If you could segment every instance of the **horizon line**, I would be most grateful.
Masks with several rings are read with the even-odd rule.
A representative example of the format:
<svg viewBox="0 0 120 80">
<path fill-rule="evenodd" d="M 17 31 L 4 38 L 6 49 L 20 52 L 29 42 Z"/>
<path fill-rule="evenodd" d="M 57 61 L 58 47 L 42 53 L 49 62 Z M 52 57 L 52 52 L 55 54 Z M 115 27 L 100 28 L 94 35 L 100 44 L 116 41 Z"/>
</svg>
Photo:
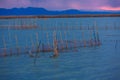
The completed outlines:
<svg viewBox="0 0 120 80">
<path fill-rule="evenodd" d="M 0 6 L 0 9 L 9 9 L 7 10 L 14 9 L 22 9 L 33 8 L 44 9 L 48 11 L 61 11 L 72 10 L 85 11 L 112 11 L 117 12 L 115 11 L 120 11 L 120 10 L 111 10 L 113 9 L 109 10 L 106 9 L 102 10 L 104 9 L 94 10 L 81 9 L 77 9 L 71 8 L 59 10 L 59 9 L 54 10 L 48 9 L 41 7 L 20 7 L 8 8 L 1 8 Z"/>
</svg>

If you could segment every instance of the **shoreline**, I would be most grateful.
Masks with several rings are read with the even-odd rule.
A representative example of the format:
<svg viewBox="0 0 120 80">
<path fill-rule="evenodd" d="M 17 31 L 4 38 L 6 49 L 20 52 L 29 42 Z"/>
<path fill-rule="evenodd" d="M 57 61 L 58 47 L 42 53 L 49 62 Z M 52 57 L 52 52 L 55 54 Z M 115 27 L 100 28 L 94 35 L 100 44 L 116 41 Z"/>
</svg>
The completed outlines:
<svg viewBox="0 0 120 80">
<path fill-rule="evenodd" d="M 81 14 L 79 15 L 17 15 L 19 16 L 16 15 L 12 16 L 14 15 L 8 16 L 0 16 L 0 19 L 8 19 L 21 18 L 80 18 L 84 17 L 82 18 L 91 17 L 120 17 L 120 14 Z"/>
</svg>

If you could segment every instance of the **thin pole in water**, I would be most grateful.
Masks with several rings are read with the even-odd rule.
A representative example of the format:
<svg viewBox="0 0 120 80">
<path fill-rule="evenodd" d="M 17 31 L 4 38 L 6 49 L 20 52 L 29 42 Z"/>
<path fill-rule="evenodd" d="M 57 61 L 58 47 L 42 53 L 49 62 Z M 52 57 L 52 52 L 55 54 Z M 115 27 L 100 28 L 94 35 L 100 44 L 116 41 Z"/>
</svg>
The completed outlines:
<svg viewBox="0 0 120 80">
<path fill-rule="evenodd" d="M 65 48 L 64 47 L 64 43 L 62 38 L 62 34 L 60 30 L 60 37 L 61 41 L 60 42 L 62 45 L 61 49 Z"/>
<path fill-rule="evenodd" d="M 82 22 L 80 22 L 80 30 L 79 28 L 80 32 L 82 31 Z M 82 36 L 81 38 L 80 36 L 80 41 L 78 42 L 80 42 L 79 46 L 81 46 L 82 39 L 81 41 Z M 81 33 L 81 34 L 82 34 L 83 33 Z"/>
<path fill-rule="evenodd" d="M 99 37 L 98 28 L 95 20 L 95 25 L 96 35 L 97 45 L 99 46 L 101 43 Z"/>
<path fill-rule="evenodd" d="M 68 49 L 68 47 L 67 36 L 66 30 L 64 30 L 64 33 L 66 46 L 65 48 Z M 65 27 L 64 24 L 63 26 Z"/>
<path fill-rule="evenodd" d="M 39 44 L 38 36 L 38 32 L 37 31 L 36 36 L 37 48 L 36 52 L 40 52 L 40 49 L 38 48 Z"/>
<path fill-rule="evenodd" d="M 4 51 L 3 55 L 4 57 L 7 56 L 6 48 L 7 50 L 6 45 L 6 44 L 4 36 L 3 37 L 3 41 L 4 49 L 3 47 Z"/>
<path fill-rule="evenodd" d="M 84 47 L 86 47 L 86 40 L 84 38 L 84 32 L 82 30 L 82 34 L 83 42 Z"/>
<path fill-rule="evenodd" d="M 8 32 L 9 42 L 11 42 L 11 38 L 10 31 L 10 26 L 8 26 Z"/>
<path fill-rule="evenodd" d="M 38 41 L 38 33 L 36 33 L 36 37 L 37 47 L 35 56 L 34 60 L 34 64 L 36 64 L 37 59 L 38 55 L 39 51 L 40 53 L 40 46 L 41 42 Z"/>
<path fill-rule="evenodd" d="M 40 49 L 40 46 L 41 42 L 40 41 L 37 47 L 38 50 L 39 48 L 39 51 L 37 52 L 36 52 L 34 60 L 34 63 L 35 65 L 37 60 L 38 54 L 40 51 L 39 47 Z"/>
<path fill-rule="evenodd" d="M 18 44 L 18 38 L 16 34 L 15 37 L 16 43 L 17 55 L 21 54 L 20 53 L 20 50 Z"/>
<path fill-rule="evenodd" d="M 47 41 L 48 47 L 48 52 L 50 50 L 50 46 L 49 39 L 48 32 L 46 32 Z"/>
<path fill-rule="evenodd" d="M 37 17 L 35 17 L 34 24 L 33 26 L 35 27 L 33 28 L 37 28 Z"/>
<path fill-rule="evenodd" d="M 74 35 L 73 33 L 73 35 L 74 41 L 73 39 L 74 44 L 73 48 L 75 49 L 76 47 L 76 36 L 77 34 Z M 75 22 L 75 30 L 78 30 L 77 29 L 77 24 Z M 76 32 L 77 32 L 78 31 L 76 31 Z"/>
<path fill-rule="evenodd" d="M 82 22 L 80 22 L 80 30 L 82 30 Z"/>
<path fill-rule="evenodd" d="M 93 31 L 94 41 L 94 45 L 95 47 L 97 43 L 96 32 L 95 30 L 96 22 L 94 22 Z"/>
<path fill-rule="evenodd" d="M 117 47 L 118 41 L 116 39 L 115 45 L 115 49 L 117 49 Z"/>
<path fill-rule="evenodd" d="M 34 45 L 33 39 L 31 34 L 31 41 L 32 47 L 32 51 L 35 51 L 33 50 L 35 46 Z"/>
<path fill-rule="evenodd" d="M 93 46 L 92 39 L 92 32 L 90 28 L 90 26 L 89 28 L 90 34 L 90 39 L 89 43 L 90 41 L 90 46 Z M 89 25 L 88 23 L 88 27 Z"/>
<path fill-rule="evenodd" d="M 53 39 L 54 37 L 53 41 L 54 51 L 54 55 L 51 57 L 57 57 L 58 55 L 58 49 L 57 44 L 58 46 L 56 35 L 56 31 L 54 31 L 53 34 Z"/>
<path fill-rule="evenodd" d="M 32 39 L 32 35 L 29 37 L 31 38 L 31 42 L 32 46 L 31 45 L 31 50 L 28 51 L 30 57 L 34 57 L 33 56 L 32 52 L 34 52 L 34 43 Z"/>
<path fill-rule="evenodd" d="M 105 30 L 108 30 L 108 25 L 106 23 Z"/>
<path fill-rule="evenodd" d="M 114 21 L 114 30 L 117 30 L 116 23 Z"/>
<path fill-rule="evenodd" d="M 28 41 L 26 36 L 25 42 L 26 44 L 25 49 L 25 53 L 28 53 L 28 43 L 27 45 Z"/>
<path fill-rule="evenodd" d="M 9 21 L 8 28 L 8 33 L 9 43 L 11 43 L 11 39 L 10 28 L 10 23 Z M 12 49 L 10 49 L 10 56 L 12 56 Z"/>
</svg>

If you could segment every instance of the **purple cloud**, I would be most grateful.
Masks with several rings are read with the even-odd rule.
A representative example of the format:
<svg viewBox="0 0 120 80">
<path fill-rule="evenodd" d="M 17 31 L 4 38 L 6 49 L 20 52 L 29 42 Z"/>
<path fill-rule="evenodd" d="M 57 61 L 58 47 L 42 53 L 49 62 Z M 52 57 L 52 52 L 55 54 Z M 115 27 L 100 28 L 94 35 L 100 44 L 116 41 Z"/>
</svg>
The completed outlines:
<svg viewBox="0 0 120 80">
<path fill-rule="evenodd" d="M 81 10 L 79 9 L 86 10 L 100 10 L 102 6 L 103 7 L 109 6 L 112 7 L 119 7 L 120 1 L 118 0 L 0 0 L 0 7 L 3 8 L 12 8 L 27 7 L 41 7 L 45 8 L 49 10 L 58 10 L 73 9 L 77 9 Z"/>
<path fill-rule="evenodd" d="M 30 6 L 31 2 L 30 4 L 29 0 L 0 0 L 0 7 L 3 8 L 15 8 L 22 7 L 26 7 Z"/>
<path fill-rule="evenodd" d="M 111 7 L 120 7 L 120 0 L 109 0 L 108 2 Z"/>
</svg>

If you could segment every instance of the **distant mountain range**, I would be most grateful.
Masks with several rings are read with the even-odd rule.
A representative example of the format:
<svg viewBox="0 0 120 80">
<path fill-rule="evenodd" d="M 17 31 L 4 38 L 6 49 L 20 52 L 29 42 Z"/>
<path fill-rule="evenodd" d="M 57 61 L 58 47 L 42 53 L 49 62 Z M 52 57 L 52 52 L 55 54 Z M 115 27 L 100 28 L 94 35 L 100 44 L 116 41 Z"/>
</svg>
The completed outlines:
<svg viewBox="0 0 120 80">
<path fill-rule="evenodd" d="M 0 16 L 13 15 L 68 15 L 83 14 L 120 14 L 120 11 L 92 11 L 78 10 L 72 9 L 60 11 L 50 11 L 43 8 L 37 8 L 29 7 L 27 8 L 16 8 L 8 9 L 0 8 Z"/>
</svg>

